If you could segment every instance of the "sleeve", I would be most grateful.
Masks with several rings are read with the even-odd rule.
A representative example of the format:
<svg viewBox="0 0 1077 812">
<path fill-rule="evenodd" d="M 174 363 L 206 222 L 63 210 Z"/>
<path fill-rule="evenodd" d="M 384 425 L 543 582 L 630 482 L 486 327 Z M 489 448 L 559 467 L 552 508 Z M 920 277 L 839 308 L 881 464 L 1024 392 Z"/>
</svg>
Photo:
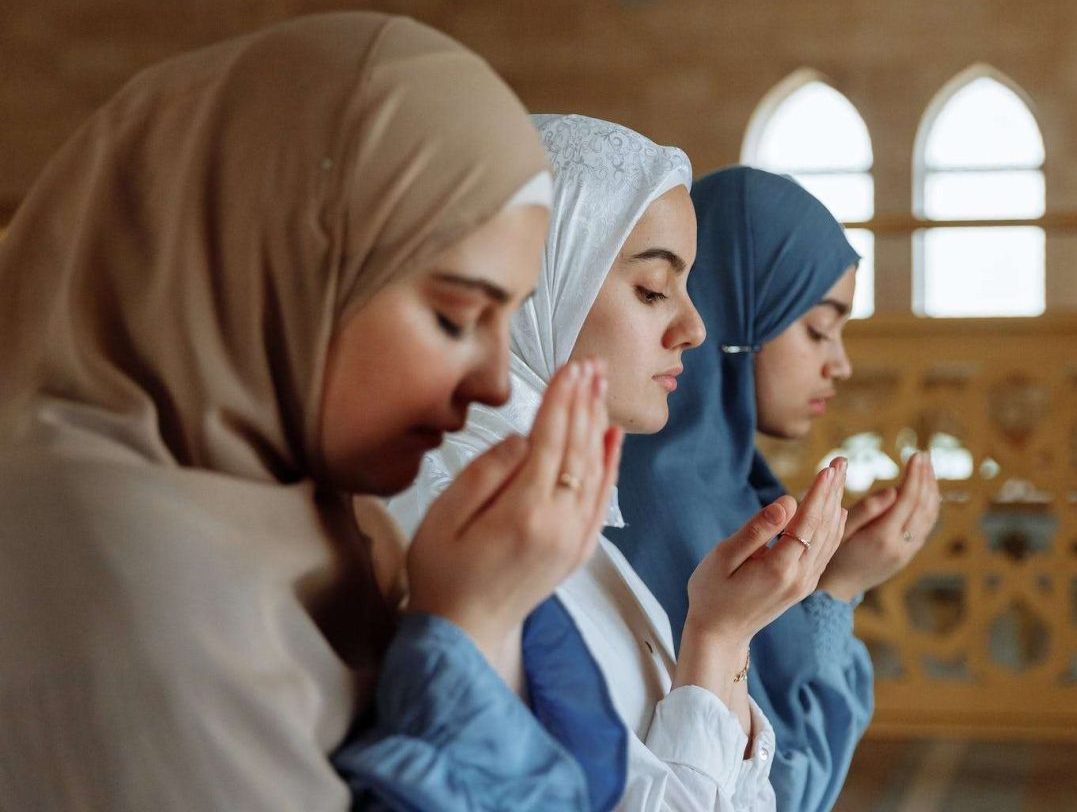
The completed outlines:
<svg viewBox="0 0 1077 812">
<path fill-rule="evenodd" d="M 756 635 L 752 643 L 753 670 L 749 677 L 750 692 L 774 725 L 777 744 L 771 776 L 779 810 L 794 812 L 821 812 L 832 808 L 844 783 L 856 747 L 873 713 L 873 668 L 865 646 L 853 634 L 853 605 L 836 599 L 824 592 L 815 592 Z"/>
<path fill-rule="evenodd" d="M 774 732 L 760 708 L 752 701 L 751 713 L 754 736 L 749 758 L 743 758 L 748 741 L 735 716 L 713 693 L 696 686 L 683 686 L 672 691 L 658 704 L 645 741 L 634 738 L 630 745 L 628 785 L 619 809 L 634 812 L 767 812 L 775 808 L 774 795 L 768 779 L 774 751 Z"/>
<path fill-rule="evenodd" d="M 374 725 L 366 730 L 354 730 L 332 759 L 335 767 L 351 788 L 357 809 L 437 810 L 586 810 L 590 806 L 583 772 L 571 755 L 549 736 L 527 708 L 491 668 L 467 635 L 451 622 L 431 615 L 407 615 L 387 654 L 378 685 Z"/>
</svg>

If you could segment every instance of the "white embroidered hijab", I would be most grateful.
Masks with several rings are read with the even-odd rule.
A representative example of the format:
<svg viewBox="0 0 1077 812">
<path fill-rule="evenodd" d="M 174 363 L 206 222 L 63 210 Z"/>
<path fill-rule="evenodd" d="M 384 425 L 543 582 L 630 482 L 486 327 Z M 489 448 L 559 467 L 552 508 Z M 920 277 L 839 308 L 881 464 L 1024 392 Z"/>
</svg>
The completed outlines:
<svg viewBox="0 0 1077 812">
<path fill-rule="evenodd" d="M 691 188 L 691 165 L 686 155 L 678 148 L 658 146 L 640 134 L 616 124 L 579 115 L 533 115 L 554 176 L 554 195 L 550 227 L 536 292 L 514 316 L 511 331 L 511 400 L 498 409 L 474 403 L 466 426 L 425 457 L 415 485 L 389 501 L 388 507 L 410 539 L 432 502 L 471 459 L 512 433 L 528 434 L 548 384 L 556 370 L 568 361 L 584 322 L 620 250 L 638 220 L 654 200 L 679 184 Z M 606 524 L 623 526 L 615 493 Z"/>
</svg>

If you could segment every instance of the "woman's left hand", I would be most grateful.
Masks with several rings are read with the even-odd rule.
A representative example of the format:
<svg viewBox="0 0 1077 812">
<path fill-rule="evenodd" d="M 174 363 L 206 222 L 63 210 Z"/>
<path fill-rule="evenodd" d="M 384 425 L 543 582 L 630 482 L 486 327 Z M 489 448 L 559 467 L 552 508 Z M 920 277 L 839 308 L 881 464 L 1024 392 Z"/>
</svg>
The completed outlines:
<svg viewBox="0 0 1077 812">
<path fill-rule="evenodd" d="M 851 601 L 855 596 L 881 584 L 903 569 L 921 548 L 935 526 L 939 514 L 940 492 L 928 452 L 919 452 L 910 458 L 900 488 L 890 488 L 865 498 L 850 509 L 843 542 L 831 560 L 819 583 L 819 588 L 844 601 Z"/>
</svg>

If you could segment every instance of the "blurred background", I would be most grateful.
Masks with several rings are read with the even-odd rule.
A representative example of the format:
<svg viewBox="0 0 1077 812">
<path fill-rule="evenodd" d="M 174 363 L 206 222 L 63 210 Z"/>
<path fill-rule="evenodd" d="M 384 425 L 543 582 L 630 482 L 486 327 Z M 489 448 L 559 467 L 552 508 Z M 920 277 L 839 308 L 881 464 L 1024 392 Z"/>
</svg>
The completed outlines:
<svg viewBox="0 0 1077 812">
<path fill-rule="evenodd" d="M 855 621 L 877 668 L 877 712 L 837 808 L 847 810 L 1066 810 L 1077 797 L 1077 3 L 1065 0 L 904 0 L 894 3 L 860 0 L 387 0 L 380 2 L 320 2 L 316 0 L 12 0 L 0 7 L 0 230 L 54 150 L 138 69 L 169 56 L 299 14 L 346 8 L 405 13 L 447 32 L 486 57 L 535 112 L 578 112 L 618 121 L 687 151 L 698 174 L 738 161 L 792 174 L 822 199 L 843 222 L 862 257 L 854 321 L 846 331 L 855 374 L 807 440 L 764 444 L 767 455 L 794 493 L 834 453 L 851 457 L 850 488 L 858 493 L 892 483 L 915 448 L 930 448 L 945 494 L 940 523 L 924 551 L 902 575 L 867 596 Z"/>
</svg>

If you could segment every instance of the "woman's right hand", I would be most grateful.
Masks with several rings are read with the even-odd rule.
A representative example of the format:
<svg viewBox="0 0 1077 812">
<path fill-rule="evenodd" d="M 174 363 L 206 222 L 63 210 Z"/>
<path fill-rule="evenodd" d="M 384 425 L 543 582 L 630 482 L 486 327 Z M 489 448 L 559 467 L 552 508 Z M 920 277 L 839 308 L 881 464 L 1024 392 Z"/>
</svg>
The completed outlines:
<svg viewBox="0 0 1077 812">
<path fill-rule="evenodd" d="M 918 452 L 909 461 L 900 488 L 890 488 L 867 497 L 851 507 L 844 541 L 820 579 L 819 588 L 826 591 L 839 600 L 850 602 L 856 596 L 885 582 L 906 566 L 922 547 L 938 520 L 941 496 L 929 452 Z"/>
<path fill-rule="evenodd" d="M 493 662 L 517 632 L 526 616 L 593 553 L 602 526 L 619 464 L 622 432 L 609 427 L 605 402 L 606 384 L 604 364 L 595 360 L 567 364 L 553 377 L 528 439 L 513 435 L 472 462 L 430 508 L 408 551 L 409 610 L 440 615 L 458 624 Z"/>
<path fill-rule="evenodd" d="M 841 504 L 847 464 L 841 457 L 819 473 L 799 508 L 791 496 L 784 496 L 758 513 L 736 533 L 716 546 L 700 564 L 688 581 L 689 609 L 682 636 L 681 653 L 675 684 L 697 684 L 715 691 L 721 698 L 731 687 L 732 676 L 742 669 L 751 637 L 815 589 L 820 577 L 842 540 L 847 514 Z M 766 545 L 779 532 L 783 534 L 773 546 Z"/>
</svg>

